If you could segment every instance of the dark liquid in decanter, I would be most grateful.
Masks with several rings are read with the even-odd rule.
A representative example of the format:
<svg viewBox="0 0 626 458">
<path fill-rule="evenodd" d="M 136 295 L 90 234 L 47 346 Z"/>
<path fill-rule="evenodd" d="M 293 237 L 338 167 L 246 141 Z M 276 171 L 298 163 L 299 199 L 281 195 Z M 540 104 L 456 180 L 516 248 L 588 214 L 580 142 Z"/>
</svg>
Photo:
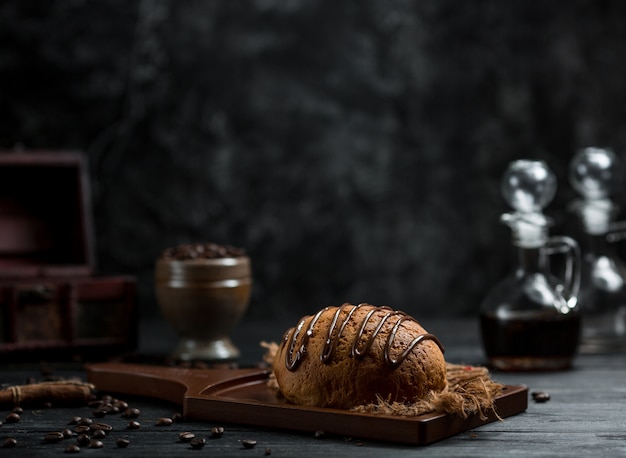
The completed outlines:
<svg viewBox="0 0 626 458">
<path fill-rule="evenodd" d="M 484 314 L 480 317 L 483 343 L 490 365 L 497 369 L 507 371 L 540 370 L 562 370 L 570 368 L 578 345 L 581 322 L 579 314 L 546 316 L 540 311 L 534 316 L 500 318 L 494 315 Z"/>
</svg>

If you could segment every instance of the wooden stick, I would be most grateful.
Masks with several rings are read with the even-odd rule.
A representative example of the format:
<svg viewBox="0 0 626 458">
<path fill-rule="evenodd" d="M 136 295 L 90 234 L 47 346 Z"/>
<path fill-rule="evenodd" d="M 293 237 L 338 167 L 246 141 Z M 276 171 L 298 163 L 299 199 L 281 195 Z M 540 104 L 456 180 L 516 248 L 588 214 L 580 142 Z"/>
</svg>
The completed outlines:
<svg viewBox="0 0 626 458">
<path fill-rule="evenodd" d="M 70 405 L 87 404 L 91 399 L 94 386 L 87 383 L 72 381 L 50 381 L 24 385 L 11 386 L 7 388 L 0 390 L 0 408 L 4 408 L 14 406 L 40 405 L 45 402 L 50 402 L 54 405 Z"/>
</svg>

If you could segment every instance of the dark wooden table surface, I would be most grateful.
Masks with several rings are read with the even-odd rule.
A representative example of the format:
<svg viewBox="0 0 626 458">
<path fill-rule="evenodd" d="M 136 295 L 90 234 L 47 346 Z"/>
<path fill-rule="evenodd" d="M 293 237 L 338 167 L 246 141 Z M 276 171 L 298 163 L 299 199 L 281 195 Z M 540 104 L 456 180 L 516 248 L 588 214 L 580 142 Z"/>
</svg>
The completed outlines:
<svg viewBox="0 0 626 458">
<path fill-rule="evenodd" d="M 521 414 L 479 427 L 426 446 L 417 446 L 362 439 L 358 437 L 317 436 L 313 433 L 248 426 L 244 424 L 222 424 L 194 421 L 175 422 L 170 426 L 156 426 L 157 420 L 162 417 L 171 417 L 181 409 L 179 405 L 155 399 L 131 396 L 118 396 L 141 411 L 140 429 L 127 430 L 128 420 L 118 415 L 107 415 L 103 420 L 114 428 L 103 441 L 102 449 L 82 448 L 78 455 L 101 456 L 278 456 L 329 457 L 350 456 L 361 457 L 420 456 L 462 457 L 477 456 L 626 456 L 626 354 L 613 355 L 579 355 L 572 370 L 552 373 L 493 373 L 493 378 L 506 384 L 528 386 L 529 391 L 546 391 L 552 398 L 546 403 L 536 403 L 530 397 L 527 410 Z M 18 423 L 4 423 L 0 428 L 0 453 L 6 456 L 51 456 L 65 454 L 65 449 L 74 439 L 52 444 L 42 440 L 47 432 L 63 430 L 73 416 L 91 417 L 93 409 L 86 406 L 72 407 L 53 407 L 25 409 Z M 446 347 L 446 358 L 449 362 L 475 365 L 484 363 L 476 320 L 421 320 L 424 326 L 443 340 Z M 239 366 L 252 366 L 260 362 L 264 351 L 258 343 L 263 340 L 276 342 L 294 321 L 291 317 L 283 322 L 242 322 L 233 335 L 233 340 L 242 352 Z M 156 360 L 173 348 L 177 336 L 159 319 L 141 324 L 138 356 Z M 43 367 L 39 364 L 0 365 L 0 384 L 19 384 L 30 378 L 41 378 Z M 79 364 L 50 362 L 45 367 L 58 377 L 87 377 Z M 196 450 L 179 441 L 179 432 L 189 431 L 208 439 L 203 449 Z M 210 439 L 210 431 L 213 426 L 223 426 L 225 431 L 221 439 Z M 116 447 L 116 439 L 121 437 L 131 440 L 127 449 Z M 1 447 L 5 438 L 17 439 L 17 445 L 10 449 Z M 250 449 L 243 447 L 243 440 L 256 440 L 256 446 Z M 11 409 L 6 409 L 1 415 L 7 415 Z"/>
</svg>

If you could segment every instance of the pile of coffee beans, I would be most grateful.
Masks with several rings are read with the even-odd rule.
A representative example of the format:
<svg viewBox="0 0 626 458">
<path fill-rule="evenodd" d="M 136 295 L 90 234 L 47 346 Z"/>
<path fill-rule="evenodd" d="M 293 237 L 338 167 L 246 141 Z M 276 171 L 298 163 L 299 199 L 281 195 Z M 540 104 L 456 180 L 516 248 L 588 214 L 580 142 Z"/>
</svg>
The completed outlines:
<svg viewBox="0 0 626 458">
<path fill-rule="evenodd" d="M 181 244 L 177 246 L 168 248 L 161 253 L 161 258 L 167 260 L 179 260 L 202 259 L 211 259 L 233 257 L 240 257 L 245 256 L 245 250 L 228 245 L 222 245 L 214 243 L 195 243 L 193 244 Z"/>
</svg>

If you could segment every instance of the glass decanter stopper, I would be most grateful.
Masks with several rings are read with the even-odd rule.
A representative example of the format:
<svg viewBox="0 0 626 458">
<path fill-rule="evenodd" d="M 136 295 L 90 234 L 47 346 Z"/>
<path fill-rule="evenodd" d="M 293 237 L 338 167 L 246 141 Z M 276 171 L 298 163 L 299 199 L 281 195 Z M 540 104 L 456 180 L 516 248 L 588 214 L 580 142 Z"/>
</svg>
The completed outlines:
<svg viewBox="0 0 626 458">
<path fill-rule="evenodd" d="M 501 221 L 510 227 L 515 265 L 511 272 L 488 293 L 481 306 L 480 321 L 483 346 L 490 365 L 496 369 L 508 371 L 553 370 L 566 369 L 570 367 L 577 350 L 580 332 L 580 316 L 578 311 L 577 296 L 580 279 L 580 253 L 577 242 L 568 237 L 550 237 L 547 230 L 553 222 L 541 212 L 552 200 L 556 191 L 556 177 L 543 160 L 518 160 L 511 163 L 502 177 L 501 191 L 504 198 L 515 212 L 502 214 Z M 564 273 L 560 277 L 551 272 L 549 261 L 554 254 L 563 254 Z"/>
<path fill-rule="evenodd" d="M 582 329 L 581 352 L 590 353 L 621 351 L 626 350 L 626 266 L 613 250 L 612 242 L 622 239 L 626 233 L 626 222 L 612 222 L 618 210 L 617 205 L 610 199 L 610 195 L 617 189 L 623 171 L 620 162 L 612 150 L 589 147 L 579 151 L 571 160 L 569 178 L 572 186 L 582 197 L 572 202 L 571 209 L 578 215 L 584 235 L 581 239 L 582 259 L 582 267 L 581 288 L 579 297 L 582 319 Z"/>
</svg>

